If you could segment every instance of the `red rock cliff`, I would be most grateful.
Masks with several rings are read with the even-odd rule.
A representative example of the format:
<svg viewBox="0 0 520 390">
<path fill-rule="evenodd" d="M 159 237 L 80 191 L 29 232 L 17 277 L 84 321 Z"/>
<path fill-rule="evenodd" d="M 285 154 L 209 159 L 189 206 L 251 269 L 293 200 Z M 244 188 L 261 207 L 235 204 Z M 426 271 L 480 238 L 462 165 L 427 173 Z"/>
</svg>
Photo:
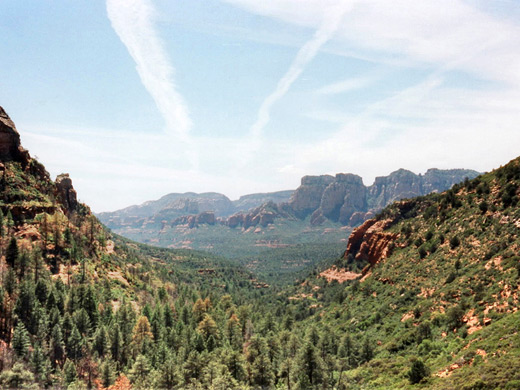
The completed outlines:
<svg viewBox="0 0 520 390">
<path fill-rule="evenodd" d="M 370 219 L 354 230 L 349 238 L 347 248 L 344 257 L 351 255 L 357 260 L 367 260 L 371 267 L 381 260 L 390 256 L 393 248 L 393 242 L 398 237 L 397 233 L 384 232 L 394 221 L 390 219 L 380 220 L 374 219 Z"/>
</svg>

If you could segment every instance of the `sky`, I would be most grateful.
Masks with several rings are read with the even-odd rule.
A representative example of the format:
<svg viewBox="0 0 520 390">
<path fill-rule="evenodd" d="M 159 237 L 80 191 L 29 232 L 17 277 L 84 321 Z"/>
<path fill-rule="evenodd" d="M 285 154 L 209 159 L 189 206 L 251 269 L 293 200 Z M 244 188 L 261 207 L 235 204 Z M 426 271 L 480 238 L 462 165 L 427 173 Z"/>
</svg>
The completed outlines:
<svg viewBox="0 0 520 390">
<path fill-rule="evenodd" d="M 429 168 L 465 168 L 488 172 L 520 155 L 520 0 L 264 0 L 52 0 L 1 0 L 0 13 L 0 104 L 16 123 L 24 146 L 45 165 L 52 177 L 68 171 L 80 199 L 97 212 L 114 210 L 177 192 L 220 192 L 233 199 L 249 193 L 296 189 L 302 176 L 354 172 L 369 186 L 375 178 L 403 168 L 422 174 Z"/>
</svg>

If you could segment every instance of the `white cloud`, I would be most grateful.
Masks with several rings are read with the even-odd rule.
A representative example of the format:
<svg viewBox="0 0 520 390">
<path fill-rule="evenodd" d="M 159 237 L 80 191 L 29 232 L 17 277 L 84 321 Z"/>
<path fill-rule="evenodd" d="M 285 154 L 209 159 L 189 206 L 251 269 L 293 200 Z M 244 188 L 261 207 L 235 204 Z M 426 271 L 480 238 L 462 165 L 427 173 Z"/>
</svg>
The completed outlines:
<svg viewBox="0 0 520 390">
<path fill-rule="evenodd" d="M 174 80 L 174 69 L 171 65 L 160 38 L 154 28 L 153 21 L 155 10 L 150 0 L 106 0 L 107 13 L 113 28 L 125 46 L 136 64 L 136 68 L 143 84 L 154 100 L 166 123 L 168 131 L 186 141 L 192 124 L 183 98 L 177 90 Z"/>
<path fill-rule="evenodd" d="M 328 95 L 332 95 L 350 92 L 364 88 L 376 80 L 370 77 L 362 77 L 358 78 L 351 78 L 330 84 L 325 86 L 315 91 L 319 94 Z"/>
<path fill-rule="evenodd" d="M 405 0 L 365 0 L 357 3 L 344 18 L 335 36 L 338 46 L 337 53 L 344 52 L 358 55 L 364 51 L 369 52 L 367 56 L 373 60 L 383 63 L 395 61 L 411 61 L 418 65 L 424 64 L 444 66 L 448 64 L 452 68 L 459 69 L 485 78 L 504 81 L 520 85 L 520 75 L 517 71 L 520 67 L 520 29 L 518 25 L 482 11 L 461 0 L 433 0 L 427 1 Z M 327 5 L 342 3 L 342 0 L 285 0 L 260 2 L 255 0 L 222 0 L 257 14 L 277 19 L 291 24 L 313 28 L 319 28 Z M 348 45 L 349 50 L 344 50 L 341 45 Z"/>
<path fill-rule="evenodd" d="M 259 109 L 257 119 L 251 128 L 250 133 L 251 137 L 255 140 L 261 136 L 263 130 L 270 120 L 270 112 L 274 104 L 286 94 L 291 86 L 301 74 L 306 66 L 316 55 L 320 49 L 336 32 L 344 16 L 351 7 L 352 1 L 341 2 L 330 5 L 324 5 L 323 19 L 320 22 L 320 26 L 311 39 L 304 44 L 299 50 L 295 58 L 287 71 L 279 81 L 275 89 L 263 102 Z"/>
</svg>

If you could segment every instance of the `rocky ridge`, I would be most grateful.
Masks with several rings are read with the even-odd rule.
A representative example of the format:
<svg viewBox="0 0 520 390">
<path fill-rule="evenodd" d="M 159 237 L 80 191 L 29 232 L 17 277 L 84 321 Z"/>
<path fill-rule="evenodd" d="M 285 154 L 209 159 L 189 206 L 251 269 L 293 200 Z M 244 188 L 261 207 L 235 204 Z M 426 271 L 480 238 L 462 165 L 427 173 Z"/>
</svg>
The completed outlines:
<svg viewBox="0 0 520 390">
<path fill-rule="evenodd" d="M 174 226 L 185 225 L 193 229 L 202 224 L 217 224 L 246 230 L 250 227 L 259 225 L 264 227 L 274 222 L 275 218 L 304 219 L 310 216 L 310 225 L 317 226 L 329 221 L 352 227 L 360 225 L 366 220 L 374 217 L 377 212 L 394 201 L 446 190 L 467 178 L 471 179 L 479 175 L 476 171 L 461 169 L 446 170 L 430 169 L 422 176 L 407 170 L 401 169 L 386 176 L 377 178 L 371 186 L 365 186 L 361 177 L 350 173 L 339 173 L 335 175 L 307 176 L 303 177 L 300 186 L 294 191 L 282 191 L 273 193 L 245 195 L 233 202 L 223 195 L 216 193 L 197 194 L 193 193 L 177 194 L 169 194 L 156 201 L 147 202 L 139 206 L 132 206 L 118 211 L 107 213 L 101 213 L 97 216 L 111 229 L 132 228 L 155 225 L 161 228 L 167 225 Z"/>
</svg>

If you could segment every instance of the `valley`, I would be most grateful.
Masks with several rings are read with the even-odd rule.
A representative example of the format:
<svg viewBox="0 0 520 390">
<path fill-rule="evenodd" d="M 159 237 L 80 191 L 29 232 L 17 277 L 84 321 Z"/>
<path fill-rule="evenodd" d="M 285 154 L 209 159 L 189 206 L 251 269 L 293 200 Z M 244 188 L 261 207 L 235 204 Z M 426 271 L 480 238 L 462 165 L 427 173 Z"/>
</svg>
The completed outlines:
<svg viewBox="0 0 520 390">
<path fill-rule="evenodd" d="M 17 130 L 4 110 L 0 108 L 0 236 L 2 284 L 0 290 L 0 383 L 3 388 L 196 389 L 294 388 L 377 389 L 400 388 L 457 389 L 516 388 L 520 382 L 519 290 L 520 157 L 493 171 L 455 185 L 446 191 L 395 201 L 356 227 L 328 220 L 313 225 L 310 214 L 277 219 L 266 225 L 263 242 L 254 231 L 248 244 L 270 251 L 242 257 L 236 244 L 234 259 L 191 249 L 162 248 L 136 242 L 107 230 L 84 204 L 79 202 L 70 176 L 61 174 L 54 182 L 43 166 L 22 148 Z M 282 240 L 268 234 L 270 228 L 299 232 Z M 206 231 L 207 243 L 227 242 L 217 231 Z M 335 226 L 339 233 L 328 243 L 323 232 Z M 310 260 L 291 267 L 286 257 Z M 223 227 L 216 225 L 200 224 L 194 231 Z M 311 231 L 312 240 L 302 242 L 301 233 Z M 271 205 L 275 210 L 287 210 L 287 206 Z M 247 236 L 247 228 L 233 230 Z M 328 260 L 316 261 L 320 254 Z M 339 238 L 338 247 L 330 244 Z"/>
</svg>

